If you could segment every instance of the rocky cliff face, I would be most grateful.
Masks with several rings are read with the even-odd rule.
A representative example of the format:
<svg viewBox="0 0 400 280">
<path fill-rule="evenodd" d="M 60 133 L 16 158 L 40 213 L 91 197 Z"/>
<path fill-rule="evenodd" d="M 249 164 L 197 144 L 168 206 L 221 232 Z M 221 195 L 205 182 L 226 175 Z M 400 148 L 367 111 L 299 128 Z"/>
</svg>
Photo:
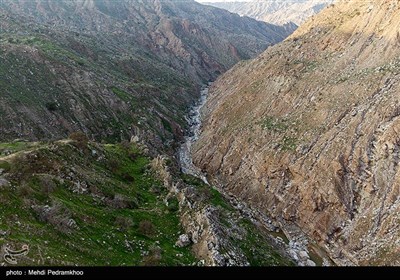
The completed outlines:
<svg viewBox="0 0 400 280">
<path fill-rule="evenodd" d="M 199 85 L 215 78 L 241 59 L 250 58 L 264 50 L 267 46 L 283 40 L 291 31 L 282 27 L 275 26 L 249 19 L 242 19 L 238 16 L 212 7 L 205 7 L 193 1 L 119 1 L 97 0 L 57 1 L 46 0 L 18 1 L 1 0 L 0 5 L 0 82 L 2 90 L 0 109 L 0 140 L 6 140 L 18 138 L 35 139 L 48 139 L 61 138 L 76 130 L 81 130 L 97 140 L 121 140 L 136 135 L 154 147 L 170 146 L 172 139 L 181 137 L 187 107 L 197 98 Z"/>
<path fill-rule="evenodd" d="M 240 15 L 250 17 L 267 22 L 277 24 L 285 24 L 291 22 L 297 25 L 299 25 L 306 21 L 308 18 L 316 14 L 329 4 L 333 2 L 333 0 L 296 0 L 292 1 L 270 0 L 258 0 L 238 2 L 213 2 L 211 1 L 204 4 L 206 4 L 227 10 Z"/>
<path fill-rule="evenodd" d="M 256 59 L 240 63 L 216 82 L 210 92 L 210 98 L 204 110 L 205 119 L 203 132 L 195 148 L 194 155 L 195 163 L 215 179 L 223 183 L 225 190 L 274 218 L 291 237 L 291 228 L 296 227 L 327 251 L 331 259 L 339 265 L 399 265 L 400 240 L 399 221 L 399 146 L 400 112 L 399 108 L 400 74 L 400 1 L 338 1 L 299 28 L 293 35 L 280 44 L 270 48 Z"/>
</svg>

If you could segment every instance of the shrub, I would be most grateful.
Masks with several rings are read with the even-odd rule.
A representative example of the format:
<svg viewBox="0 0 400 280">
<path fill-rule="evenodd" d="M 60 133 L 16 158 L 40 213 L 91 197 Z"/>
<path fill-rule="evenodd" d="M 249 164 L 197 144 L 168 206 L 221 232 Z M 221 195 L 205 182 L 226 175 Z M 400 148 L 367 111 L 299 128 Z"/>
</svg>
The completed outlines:
<svg viewBox="0 0 400 280">
<path fill-rule="evenodd" d="M 135 201 L 131 200 L 120 194 L 115 194 L 114 198 L 107 203 L 110 206 L 117 209 L 125 209 L 127 208 L 132 209 L 137 207 L 137 203 Z"/>
<path fill-rule="evenodd" d="M 152 246 L 151 248 L 150 246 L 150 251 L 149 255 L 145 256 L 142 261 L 142 265 L 145 266 L 156 266 L 160 265 L 160 262 L 162 258 L 162 250 L 160 247 L 156 246 Z"/>
<path fill-rule="evenodd" d="M 167 200 L 168 204 L 168 206 L 167 207 L 170 212 L 175 212 L 179 210 L 179 203 L 177 198 L 176 197 L 172 197 L 174 198 L 171 198 Z"/>
<path fill-rule="evenodd" d="M 160 260 L 157 256 L 151 255 L 147 255 L 149 256 L 145 256 L 142 261 L 142 265 L 145 266 L 158 266 L 160 264 Z"/>
<path fill-rule="evenodd" d="M 152 185 L 150 189 L 150 192 L 155 194 L 157 195 L 161 193 L 162 191 L 160 186 L 158 185 Z"/>
<path fill-rule="evenodd" d="M 18 189 L 18 193 L 20 197 L 23 197 L 28 198 L 32 197 L 33 193 L 33 190 L 26 184 L 22 184 Z"/>
<path fill-rule="evenodd" d="M 9 164 L 7 161 L 0 161 L 0 169 L 2 169 L 6 172 L 8 172 L 11 168 L 10 162 Z"/>
<path fill-rule="evenodd" d="M 132 150 L 133 147 L 131 142 L 125 140 L 120 143 L 121 147 L 127 152 L 129 158 L 133 161 L 135 161 L 137 159 L 138 155 L 136 152 L 132 151 Z"/>
<path fill-rule="evenodd" d="M 125 150 L 129 150 L 131 147 L 131 143 L 129 141 L 125 140 L 120 143 L 121 147 Z"/>
<path fill-rule="evenodd" d="M 71 217 L 71 213 L 68 208 L 64 207 L 61 203 L 55 203 L 51 207 L 47 205 L 43 206 L 38 206 L 36 205 L 31 208 L 36 212 L 40 221 L 46 222 L 52 225 L 58 230 L 63 233 L 71 233 L 75 229 L 79 229 L 76 223 Z"/>
<path fill-rule="evenodd" d="M 113 158 L 112 158 L 108 160 L 108 164 L 109 168 L 113 173 L 117 173 L 120 167 L 120 162 L 117 160 Z"/>
<path fill-rule="evenodd" d="M 88 138 L 87 138 L 86 134 L 80 131 L 76 131 L 76 132 L 71 133 L 69 137 L 71 140 L 79 142 L 86 142 L 84 141 L 88 142 Z"/>
<path fill-rule="evenodd" d="M 135 179 L 132 175 L 127 172 L 123 172 L 121 175 L 122 179 L 124 179 L 126 181 L 131 183 L 135 181 Z"/>
<path fill-rule="evenodd" d="M 74 132 L 69 135 L 69 138 L 75 142 L 75 146 L 82 149 L 82 148 L 86 148 L 89 140 L 86 134 L 80 131 L 76 131 L 78 132 Z"/>
<path fill-rule="evenodd" d="M 155 231 L 155 227 L 151 221 L 147 220 L 142 220 L 139 224 L 138 232 L 143 235 L 148 236 L 150 236 L 154 235 Z"/>
<path fill-rule="evenodd" d="M 136 160 L 138 156 L 137 153 L 133 152 L 129 152 L 128 154 L 128 158 L 129 156 L 130 160 L 135 161 Z"/>
<path fill-rule="evenodd" d="M 129 229 L 133 224 L 132 220 L 126 217 L 122 216 L 117 216 L 115 219 L 114 225 L 121 231 L 125 231 Z"/>
<path fill-rule="evenodd" d="M 56 184 L 51 176 L 40 176 L 39 179 L 40 184 L 42 188 L 42 193 L 48 196 L 51 193 L 56 189 Z"/>
<path fill-rule="evenodd" d="M 212 194 L 210 188 L 206 187 L 204 187 L 198 190 L 198 197 L 199 201 L 207 201 L 211 199 L 212 198 Z"/>
<path fill-rule="evenodd" d="M 47 102 L 45 105 L 45 106 L 49 111 L 53 112 L 57 110 L 58 108 L 57 103 L 55 102 Z"/>
</svg>

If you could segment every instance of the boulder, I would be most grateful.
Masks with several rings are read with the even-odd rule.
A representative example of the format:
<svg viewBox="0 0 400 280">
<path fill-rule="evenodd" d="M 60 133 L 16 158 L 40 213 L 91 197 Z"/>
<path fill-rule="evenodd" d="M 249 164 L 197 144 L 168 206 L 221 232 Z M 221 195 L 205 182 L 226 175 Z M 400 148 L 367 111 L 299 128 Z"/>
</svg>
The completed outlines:
<svg viewBox="0 0 400 280">
<path fill-rule="evenodd" d="M 0 178 L 0 187 L 6 186 L 4 187 L 9 186 L 9 181 L 3 178 Z"/>
<path fill-rule="evenodd" d="M 190 245 L 191 242 L 189 236 L 186 234 L 181 234 L 178 239 L 178 240 L 175 244 L 176 246 L 181 247 L 185 247 L 189 245 Z"/>
</svg>

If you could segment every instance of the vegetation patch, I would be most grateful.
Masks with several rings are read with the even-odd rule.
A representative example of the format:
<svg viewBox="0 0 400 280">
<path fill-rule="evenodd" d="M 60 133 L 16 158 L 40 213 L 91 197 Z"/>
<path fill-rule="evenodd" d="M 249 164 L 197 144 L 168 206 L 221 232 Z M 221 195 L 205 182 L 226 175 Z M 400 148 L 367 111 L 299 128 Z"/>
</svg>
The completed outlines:
<svg viewBox="0 0 400 280">
<path fill-rule="evenodd" d="M 285 132 L 289 127 L 288 120 L 284 119 L 280 119 L 272 116 L 266 116 L 260 123 L 262 128 L 268 130 L 281 133 L 281 132 Z"/>
<path fill-rule="evenodd" d="M 295 138 L 291 137 L 289 137 L 285 136 L 283 139 L 281 144 L 282 150 L 287 151 L 295 151 L 297 147 L 297 140 Z"/>
<path fill-rule="evenodd" d="M 125 101 L 130 101 L 132 98 L 128 93 L 116 87 L 112 87 L 111 89 L 113 93 L 121 99 Z"/>
<path fill-rule="evenodd" d="M 23 258 L 18 259 L 18 265 L 109 265 L 113 266 L 128 265 L 189 265 L 196 262 L 190 247 L 180 248 L 174 245 L 182 231 L 176 211 L 176 202 L 172 199 L 169 206 L 164 203 L 164 199 L 168 192 L 155 177 L 148 167 L 149 159 L 141 153 L 140 148 L 133 144 L 127 143 L 103 145 L 87 142 L 85 152 L 73 144 L 76 139 L 71 142 L 67 141 L 46 143 L 32 147 L 29 154 L 17 155 L 9 164 L 0 159 L 2 166 L 9 165 L 8 177 L 13 187 L 3 189 L 0 198 L 0 208 L 1 216 L 0 231 L 7 233 L 0 238 L 0 247 L 9 243 L 15 250 L 25 244 L 29 245 L 29 254 Z M 0 147 L 9 147 L 11 143 L 2 143 Z M 34 144 L 26 143 L 26 147 L 30 147 Z M 153 193 L 152 189 L 159 190 Z"/>
</svg>

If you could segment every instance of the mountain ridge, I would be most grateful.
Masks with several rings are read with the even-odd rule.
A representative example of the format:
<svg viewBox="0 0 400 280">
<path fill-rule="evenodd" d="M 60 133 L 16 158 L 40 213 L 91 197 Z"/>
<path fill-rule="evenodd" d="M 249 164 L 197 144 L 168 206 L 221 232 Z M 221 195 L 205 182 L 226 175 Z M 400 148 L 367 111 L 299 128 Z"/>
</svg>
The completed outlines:
<svg viewBox="0 0 400 280">
<path fill-rule="evenodd" d="M 169 148 L 173 142 L 180 138 L 186 125 L 184 117 L 188 108 L 198 96 L 200 85 L 214 79 L 238 61 L 252 57 L 270 45 L 283 40 L 292 30 L 247 19 L 241 19 L 236 15 L 209 7 L 205 7 L 193 1 L 120 1 L 117 6 L 113 1 L 103 0 L 77 1 L 53 1 L 49 0 L 19 1 L 1 0 L 0 5 L 2 16 L 0 20 L 2 36 L 0 53 L 2 61 L 1 78 L 4 94 L 2 98 L 1 118 L 5 120 L 0 127 L 2 140 L 12 140 L 16 138 L 24 138 L 32 140 L 62 138 L 74 131 L 81 130 L 96 140 L 117 141 L 136 135 L 155 149 Z"/>
<path fill-rule="evenodd" d="M 228 10 L 229 11 L 236 13 L 242 16 L 246 16 L 267 22 L 277 24 L 282 24 L 293 23 L 298 26 L 305 22 L 310 17 L 316 14 L 329 4 L 333 3 L 333 0 L 299 0 L 295 1 L 265 0 L 255 0 L 251 1 L 240 1 L 234 2 L 230 1 L 222 2 L 214 2 L 210 1 L 203 3 L 205 4 Z"/>
</svg>

